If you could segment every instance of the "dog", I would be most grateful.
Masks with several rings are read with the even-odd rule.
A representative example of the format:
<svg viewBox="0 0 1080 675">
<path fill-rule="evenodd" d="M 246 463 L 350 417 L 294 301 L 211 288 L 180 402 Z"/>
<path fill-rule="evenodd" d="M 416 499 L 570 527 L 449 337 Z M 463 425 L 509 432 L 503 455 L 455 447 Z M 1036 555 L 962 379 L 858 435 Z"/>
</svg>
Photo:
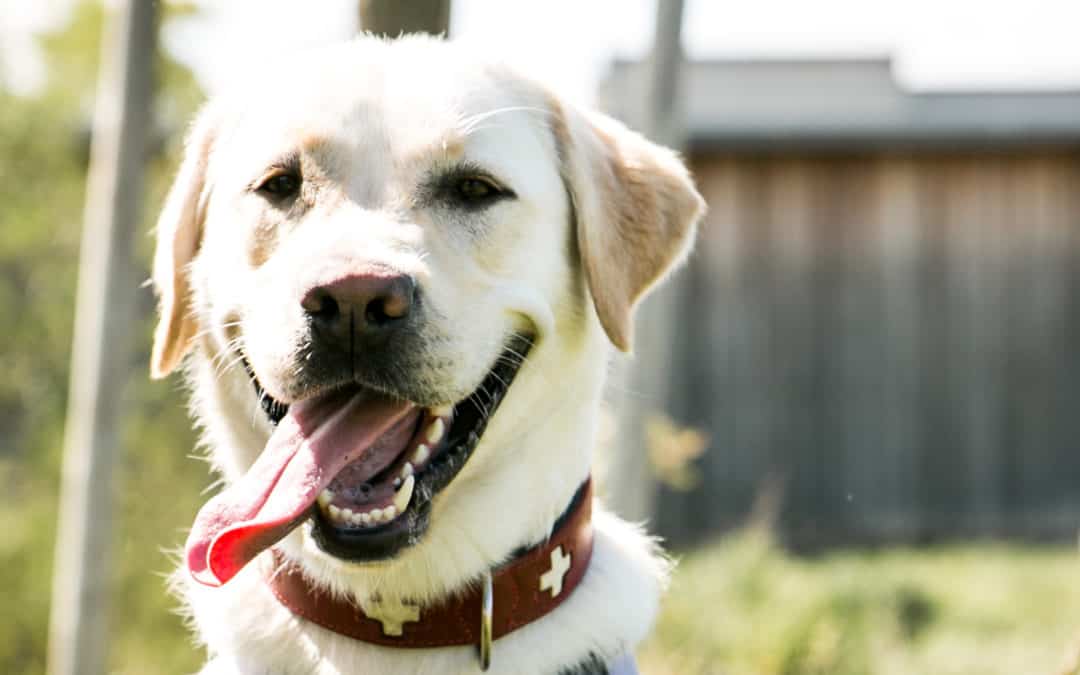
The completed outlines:
<svg viewBox="0 0 1080 675">
<path fill-rule="evenodd" d="M 669 566 L 651 537 L 594 504 L 589 476 L 594 436 L 611 349 L 631 350 L 634 309 L 642 297 L 687 257 L 705 206 L 680 158 L 609 118 L 574 107 L 545 88 L 466 47 L 419 35 L 390 40 L 366 36 L 298 56 L 266 59 L 266 71 L 205 105 L 190 129 L 184 157 L 159 219 L 152 280 L 160 305 L 150 368 L 156 379 L 183 367 L 210 462 L 225 486 L 195 517 L 175 584 L 209 658 L 202 673 L 612 673 L 634 672 L 632 651 L 654 622 Z"/>
</svg>

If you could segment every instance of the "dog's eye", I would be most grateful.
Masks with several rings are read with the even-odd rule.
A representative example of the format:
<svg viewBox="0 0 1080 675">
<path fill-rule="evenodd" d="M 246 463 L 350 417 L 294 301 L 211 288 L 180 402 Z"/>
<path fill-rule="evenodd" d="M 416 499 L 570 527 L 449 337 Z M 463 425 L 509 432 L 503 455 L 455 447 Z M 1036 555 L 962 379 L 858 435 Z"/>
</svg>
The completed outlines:
<svg viewBox="0 0 1080 675">
<path fill-rule="evenodd" d="M 483 206 L 506 194 L 494 182 L 484 177 L 470 176 L 458 180 L 455 187 L 456 195 L 461 202 L 470 206 Z"/>
<path fill-rule="evenodd" d="M 296 195 L 299 191 L 301 180 L 297 174 L 288 172 L 280 172 L 269 176 L 257 188 L 258 192 L 276 199 L 285 199 Z"/>
<path fill-rule="evenodd" d="M 481 167 L 468 162 L 435 173 L 422 185 L 423 192 L 432 203 L 437 203 L 443 207 L 468 212 L 480 212 L 504 199 L 515 199 L 517 195 L 512 190 Z"/>
</svg>

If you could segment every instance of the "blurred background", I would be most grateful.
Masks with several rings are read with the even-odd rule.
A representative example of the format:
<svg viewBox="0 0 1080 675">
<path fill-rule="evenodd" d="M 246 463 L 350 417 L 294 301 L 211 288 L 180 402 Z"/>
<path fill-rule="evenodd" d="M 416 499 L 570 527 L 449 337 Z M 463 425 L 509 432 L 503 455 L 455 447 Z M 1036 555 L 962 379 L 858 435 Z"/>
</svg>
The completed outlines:
<svg viewBox="0 0 1080 675">
<path fill-rule="evenodd" d="M 1080 661 L 1080 333 L 1080 6 L 1075 1 L 929 2 L 641 0 L 453 1 L 439 5 L 452 38 L 475 41 L 586 104 L 595 104 L 685 153 L 710 208 L 689 267 L 641 312 L 639 355 L 615 372 L 601 463 L 609 502 L 664 537 L 680 562 L 658 629 L 638 654 L 642 672 L 789 675 L 1078 673 Z M 45 672 L 53 592 L 65 599 L 69 574 L 54 575 L 58 517 L 92 501 L 61 497 L 62 474 L 81 475 L 88 495 L 99 485 L 108 514 L 98 556 L 104 581 L 80 611 L 100 619 L 105 672 L 130 674 L 194 672 L 204 657 L 190 642 L 164 580 L 211 479 L 198 455 L 180 383 L 146 379 L 154 300 L 149 289 L 130 282 L 119 329 L 130 341 L 101 338 L 86 348 L 74 337 L 76 297 L 87 296 L 79 321 L 91 325 L 111 309 L 93 305 L 85 250 L 80 284 L 80 238 L 109 213 L 136 233 L 118 244 L 133 281 L 147 279 L 153 221 L 179 157 L 183 130 L 200 103 L 245 70 L 270 68 L 289 51 L 353 36 L 361 18 L 396 20 L 377 0 L 149 2 L 154 39 L 129 41 L 154 79 L 126 92 L 128 119 L 98 71 L 102 53 L 115 55 L 127 1 L 2 0 L 0 4 L 0 310 L 7 317 L 0 352 L 0 599 L 0 673 Z M 97 471 L 79 472 L 82 366 L 102 362 L 107 405 L 95 407 Z M 137 131 L 140 138 L 119 183 L 87 175 L 117 139 Z M 85 663 L 65 672 L 97 672 Z"/>
</svg>

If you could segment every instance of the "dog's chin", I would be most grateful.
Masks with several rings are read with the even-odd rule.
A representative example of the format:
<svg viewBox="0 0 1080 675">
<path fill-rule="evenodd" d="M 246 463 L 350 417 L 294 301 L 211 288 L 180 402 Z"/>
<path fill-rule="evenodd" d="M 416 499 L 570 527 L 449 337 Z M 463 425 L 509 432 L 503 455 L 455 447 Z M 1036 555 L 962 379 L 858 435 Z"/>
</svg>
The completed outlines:
<svg viewBox="0 0 1080 675">
<path fill-rule="evenodd" d="M 531 338 L 516 336 L 510 339 L 486 376 L 472 393 L 455 404 L 426 408 L 413 406 L 410 413 L 386 435 L 397 438 L 378 451 L 383 457 L 372 475 L 370 458 L 357 459 L 340 470 L 309 510 L 310 538 L 324 552 L 334 558 L 353 563 L 372 563 L 393 558 L 406 549 L 419 543 L 427 531 L 432 517 L 432 501 L 461 471 L 472 456 L 489 422 L 496 413 L 532 345 Z M 289 407 L 268 396 L 250 367 L 245 363 L 267 418 L 275 426 L 288 413 Z M 343 396 L 362 395 L 365 385 L 355 383 L 336 387 Z M 356 465 L 367 462 L 366 470 Z"/>
</svg>

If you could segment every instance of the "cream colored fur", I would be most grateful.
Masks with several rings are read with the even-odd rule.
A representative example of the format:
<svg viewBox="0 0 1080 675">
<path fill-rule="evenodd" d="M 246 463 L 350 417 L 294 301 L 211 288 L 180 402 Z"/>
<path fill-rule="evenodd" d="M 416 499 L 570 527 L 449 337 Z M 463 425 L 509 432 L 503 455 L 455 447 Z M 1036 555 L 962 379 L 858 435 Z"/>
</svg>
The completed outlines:
<svg viewBox="0 0 1080 675">
<path fill-rule="evenodd" d="M 268 76 L 211 103 L 195 125 L 185 161 L 159 223 L 154 277 L 162 308 L 151 371 L 162 377 L 186 360 L 194 408 L 212 464 L 227 483 L 242 475 L 262 450 L 271 431 L 235 351 L 241 345 L 269 393 L 288 403 L 298 390 L 296 340 L 302 327 L 291 309 L 298 292 L 315 276 L 374 262 L 412 273 L 435 312 L 425 330 L 438 339 L 416 376 L 441 398 L 423 403 L 457 402 L 476 387 L 513 331 L 535 334 L 536 344 L 466 467 L 434 501 L 431 525 L 423 541 L 388 562 L 359 565 L 332 558 L 314 545 L 304 524 L 278 545 L 314 579 L 339 593 L 434 601 L 466 586 L 520 547 L 543 539 L 588 473 L 611 342 L 628 349 L 634 305 L 643 294 L 686 255 L 703 205 L 679 159 L 606 118 L 576 110 L 538 86 L 462 47 L 416 36 L 394 42 L 364 38 L 292 60 L 268 61 Z M 204 588 L 178 572 L 176 583 L 210 657 L 205 673 L 478 673 L 474 648 L 397 650 L 357 642 L 298 620 L 276 602 L 260 581 L 269 557 L 264 554 L 222 588 Z M 668 566 L 645 534 L 598 508 L 594 559 L 582 584 L 554 613 L 495 642 L 492 673 L 553 674 L 593 654 L 611 658 L 633 647 L 651 629 Z M 415 187 L 432 166 L 465 159 L 492 171 L 518 195 L 476 216 L 416 208 Z M 298 150 L 310 159 L 304 216 L 276 213 L 247 188 L 277 156 Z"/>
</svg>

